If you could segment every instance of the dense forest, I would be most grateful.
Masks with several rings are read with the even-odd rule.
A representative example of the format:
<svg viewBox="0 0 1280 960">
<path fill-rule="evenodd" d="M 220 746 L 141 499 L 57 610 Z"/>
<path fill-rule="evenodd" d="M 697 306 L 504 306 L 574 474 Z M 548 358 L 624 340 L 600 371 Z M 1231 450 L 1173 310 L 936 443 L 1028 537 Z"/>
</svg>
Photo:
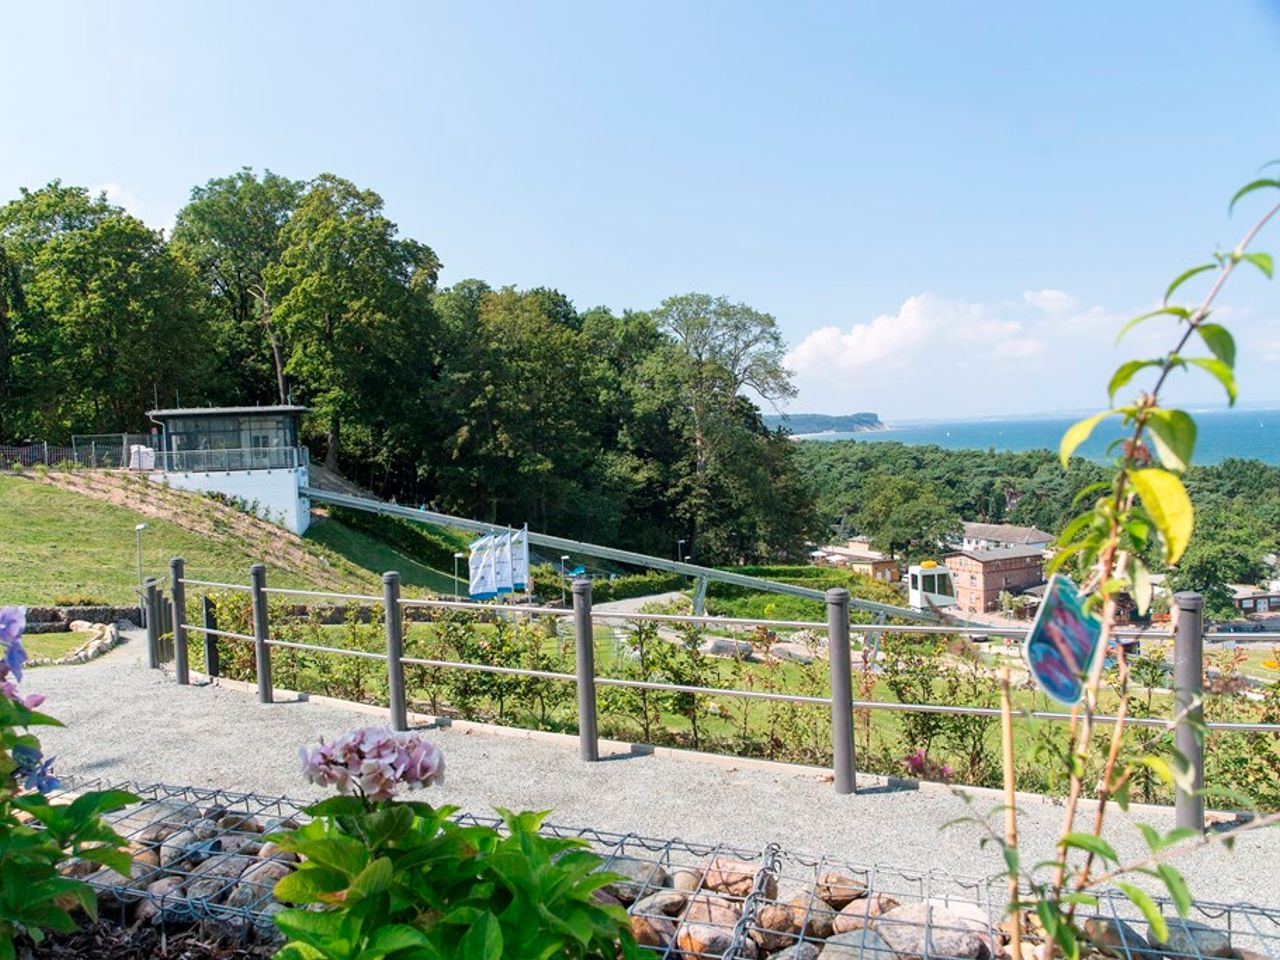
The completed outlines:
<svg viewBox="0 0 1280 960">
<path fill-rule="evenodd" d="M 882 548 L 912 558 L 934 553 L 937 540 L 958 531 L 962 520 L 1031 525 L 1056 535 L 1081 509 L 1075 501 L 1086 488 L 1108 476 L 1105 466 L 1076 458 L 1064 472 L 1056 454 L 1049 451 L 1005 452 L 943 449 L 935 446 L 910 446 L 895 442 L 807 442 L 798 444 L 803 473 L 818 492 L 818 511 L 831 537 L 863 532 Z M 1196 528 L 1191 544 L 1168 580 L 1173 589 L 1205 592 L 1210 613 L 1227 616 L 1232 608 L 1224 583 L 1257 583 L 1270 573 L 1267 557 L 1280 549 L 1280 468 L 1252 460 L 1228 459 L 1217 465 L 1190 468 L 1185 483 L 1196 509 Z M 1159 569 L 1158 558 L 1151 556 L 1152 569 Z"/>
<path fill-rule="evenodd" d="M 440 289 L 441 262 L 428 243 L 401 236 L 376 193 L 328 173 L 305 182 L 245 169 L 194 188 L 169 237 L 89 191 L 55 182 L 0 205 L 0 443 L 39 439 L 63 443 L 73 434 L 146 430 L 151 406 L 298 403 L 310 406 L 307 439 L 315 455 L 383 496 L 482 519 L 514 523 L 669 556 L 680 537 L 692 558 L 716 563 L 795 558 L 816 529 L 812 492 L 798 472 L 794 443 L 767 427 L 744 391 L 772 400 L 795 392 L 781 361 L 785 347 L 773 317 L 725 298 L 699 294 L 675 295 L 649 310 L 578 309 L 562 292 L 544 288 L 519 290 L 469 278 Z"/>
</svg>

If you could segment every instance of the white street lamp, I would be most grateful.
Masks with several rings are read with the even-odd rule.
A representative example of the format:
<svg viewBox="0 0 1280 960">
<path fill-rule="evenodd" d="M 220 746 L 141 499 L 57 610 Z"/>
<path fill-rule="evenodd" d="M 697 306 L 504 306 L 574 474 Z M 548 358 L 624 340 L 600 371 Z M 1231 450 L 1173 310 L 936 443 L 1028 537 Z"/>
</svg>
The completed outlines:
<svg viewBox="0 0 1280 960">
<path fill-rule="evenodd" d="M 466 554 L 458 551 L 453 554 L 454 564 L 454 597 L 455 601 L 459 601 L 459 579 L 458 568 L 459 562 Z"/>
<path fill-rule="evenodd" d="M 677 540 L 678 559 L 682 563 L 684 558 L 683 553 L 683 547 L 686 542 L 686 540 L 682 538 Z"/>
<path fill-rule="evenodd" d="M 136 553 L 139 599 L 139 619 L 145 625 L 146 614 L 145 605 L 143 601 L 143 573 L 142 550 L 142 532 L 150 528 L 146 522 L 136 524 L 135 528 L 136 542 Z"/>
<path fill-rule="evenodd" d="M 562 607 L 566 605 L 566 587 L 568 572 L 567 567 L 567 563 L 570 559 L 570 555 L 562 555 L 560 558 L 562 569 Z"/>
</svg>

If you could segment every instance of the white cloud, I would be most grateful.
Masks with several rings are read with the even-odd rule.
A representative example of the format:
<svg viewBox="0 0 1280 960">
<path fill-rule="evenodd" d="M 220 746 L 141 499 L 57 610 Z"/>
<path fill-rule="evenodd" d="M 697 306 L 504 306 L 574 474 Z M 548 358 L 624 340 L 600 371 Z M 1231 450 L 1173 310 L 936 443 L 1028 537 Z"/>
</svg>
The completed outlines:
<svg viewBox="0 0 1280 960">
<path fill-rule="evenodd" d="M 1053 289 L 1044 289 L 1036 291 L 1024 291 L 1022 300 L 1048 314 L 1055 315 L 1076 311 L 1080 305 L 1078 300 L 1064 291 Z"/>
<path fill-rule="evenodd" d="M 90 195 L 104 194 L 109 202 L 120 207 L 152 228 L 163 228 L 167 233 L 171 231 L 177 214 L 172 211 L 159 211 L 144 201 L 134 190 L 115 181 L 107 181 L 89 187 Z"/>
</svg>

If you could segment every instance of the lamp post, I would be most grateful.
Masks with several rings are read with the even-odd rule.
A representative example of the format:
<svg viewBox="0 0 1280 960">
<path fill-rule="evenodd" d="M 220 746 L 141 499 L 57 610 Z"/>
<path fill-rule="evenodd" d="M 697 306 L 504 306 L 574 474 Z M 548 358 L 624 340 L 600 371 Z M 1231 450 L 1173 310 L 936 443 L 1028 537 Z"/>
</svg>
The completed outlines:
<svg viewBox="0 0 1280 960">
<path fill-rule="evenodd" d="M 143 586 L 142 537 L 142 532 L 150 528 L 147 523 L 139 523 L 135 525 L 136 545 L 136 561 L 139 593 L 140 599 Z M 141 598 L 139 608 L 140 620 L 144 620 L 144 626 L 146 613 Z"/>
<path fill-rule="evenodd" d="M 682 563 L 684 558 L 683 553 L 683 547 L 686 542 L 687 541 L 682 538 L 677 540 L 678 560 Z"/>
<path fill-rule="evenodd" d="M 458 569 L 459 561 L 466 555 L 460 551 L 453 554 L 454 564 L 454 596 L 455 602 L 459 600 L 459 578 Z"/>
<path fill-rule="evenodd" d="M 560 558 L 561 565 L 562 595 L 562 607 L 566 606 L 566 591 L 567 569 L 567 563 L 570 558 L 569 555 L 562 555 Z"/>
</svg>

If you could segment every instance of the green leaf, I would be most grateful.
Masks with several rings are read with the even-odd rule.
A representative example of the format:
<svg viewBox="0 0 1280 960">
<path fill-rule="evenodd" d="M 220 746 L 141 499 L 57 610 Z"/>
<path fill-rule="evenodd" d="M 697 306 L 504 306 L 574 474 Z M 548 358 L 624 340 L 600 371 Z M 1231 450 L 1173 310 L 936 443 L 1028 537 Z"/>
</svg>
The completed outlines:
<svg viewBox="0 0 1280 960">
<path fill-rule="evenodd" d="M 427 945 L 430 941 L 426 935 L 413 927 L 403 924 L 395 924 L 378 927 L 369 944 L 368 951 L 381 955 L 412 947 Z"/>
<path fill-rule="evenodd" d="M 1173 473 L 1157 468 L 1147 468 L 1131 472 L 1130 478 L 1147 512 L 1160 531 L 1164 541 L 1166 563 L 1175 564 L 1185 550 L 1192 534 L 1194 519 L 1193 507 L 1182 483 Z"/>
<path fill-rule="evenodd" d="M 503 939 L 499 922 L 493 914 L 486 912 L 483 917 L 472 925 L 459 943 L 458 960 L 502 960 Z"/>
<path fill-rule="evenodd" d="M 1135 557 L 1131 561 L 1130 577 L 1132 582 L 1133 596 L 1139 615 L 1144 617 L 1150 606 L 1153 592 L 1151 579 L 1149 570 L 1141 560 Z"/>
<path fill-rule="evenodd" d="M 1190 313 L 1186 308 L 1171 306 L 1166 306 L 1159 309 L 1142 314 L 1131 319 L 1124 324 L 1116 336 L 1117 345 L 1123 337 L 1130 329 L 1147 320 L 1158 316 L 1165 315 L 1175 316 L 1180 320 L 1189 319 Z"/>
<path fill-rule="evenodd" d="M 1236 202 L 1248 194 L 1256 190 L 1270 187 L 1275 188 L 1280 187 L 1280 181 L 1269 179 L 1257 179 L 1242 187 L 1232 198 L 1229 204 L 1229 214 L 1233 211 Z"/>
<path fill-rule="evenodd" d="M 348 894 L 351 899 L 363 899 L 383 892 L 390 887 L 393 876 L 393 867 L 390 859 L 386 857 L 381 857 L 368 864 L 352 882 Z"/>
<path fill-rule="evenodd" d="M 342 919 L 341 913 L 333 911 L 322 911 L 287 909 L 275 914 L 274 921 L 277 927 L 289 938 L 302 940 L 316 944 L 338 937 Z"/>
<path fill-rule="evenodd" d="M 1168 784 L 1188 792 L 1192 791 L 1194 784 L 1190 773 L 1183 765 L 1176 766 L 1164 758 L 1156 755 L 1144 755 L 1137 760 L 1139 764 L 1151 770 L 1162 780 Z"/>
<path fill-rule="evenodd" d="M 1234 405 L 1237 395 L 1237 390 L 1232 369 L 1218 358 L 1196 358 L 1186 358 L 1186 363 L 1194 365 L 1205 370 L 1215 377 L 1223 386 L 1227 394 L 1230 405 Z"/>
<path fill-rule="evenodd" d="M 297 870 L 285 876 L 274 885 L 273 892 L 277 899 L 287 903 L 310 903 L 319 902 L 323 895 L 346 889 L 349 883 L 348 878 L 339 872 L 323 869 L 308 868 Z"/>
<path fill-rule="evenodd" d="M 1225 327 L 1215 323 L 1199 323 L 1196 328 L 1207 346 L 1214 356 L 1229 367 L 1233 369 L 1236 355 L 1236 346 L 1233 336 Z"/>
<path fill-rule="evenodd" d="M 363 843 L 352 838 L 333 834 L 325 837 L 307 840 L 291 844 L 292 849 L 318 864 L 343 873 L 349 878 L 353 878 L 361 872 L 369 862 L 369 852 Z"/>
<path fill-rule="evenodd" d="M 1167 469 L 1184 472 L 1190 464 L 1197 436 L 1197 427 L 1193 418 L 1184 411 L 1172 409 L 1153 408 L 1149 411 L 1148 426 L 1161 461 Z"/>
<path fill-rule="evenodd" d="M 1118 857 L 1113 847 L 1101 838 L 1089 833 L 1079 832 L 1072 832 L 1063 836 L 1059 841 L 1059 847 L 1072 847 L 1082 849 L 1111 862 L 1118 862 Z"/>
<path fill-rule="evenodd" d="M 1163 299 L 1167 304 L 1174 292 L 1185 282 L 1195 276 L 1206 271 L 1217 269 L 1218 263 L 1207 263 L 1190 268 L 1174 279 L 1167 289 Z"/>
<path fill-rule="evenodd" d="M 1086 418 L 1074 424 L 1064 433 L 1060 446 L 1060 458 L 1064 469 L 1068 466 L 1071 457 L 1075 451 L 1090 435 L 1098 423 L 1112 415 L 1116 411 L 1108 410 Z"/>
<path fill-rule="evenodd" d="M 1116 392 L 1129 383 L 1138 372 L 1145 368 L 1153 366 L 1158 366 L 1164 361 L 1158 360 L 1138 360 L 1134 359 L 1126 362 L 1116 369 L 1108 385 L 1108 392 L 1110 400 L 1114 402 Z"/>
<path fill-rule="evenodd" d="M 1181 874 L 1173 867 L 1166 863 L 1161 863 L 1156 867 L 1156 871 L 1165 884 L 1180 915 L 1184 918 L 1188 916 L 1192 900 L 1187 884 Z"/>
<path fill-rule="evenodd" d="M 1252 263 L 1260 269 L 1268 279 L 1272 279 L 1274 271 L 1272 256 L 1264 252 L 1243 253 L 1242 259 Z"/>
<path fill-rule="evenodd" d="M 1168 929 L 1166 921 L 1150 896 L 1142 890 L 1129 884 L 1117 882 L 1116 886 L 1139 908 L 1150 926 L 1152 935 L 1157 942 L 1164 943 L 1168 938 Z"/>
<path fill-rule="evenodd" d="M 140 799 L 134 794 L 121 790 L 110 790 L 86 793 L 76 798 L 71 804 L 68 813 L 75 822 L 84 822 L 101 813 L 117 810 Z"/>
</svg>

